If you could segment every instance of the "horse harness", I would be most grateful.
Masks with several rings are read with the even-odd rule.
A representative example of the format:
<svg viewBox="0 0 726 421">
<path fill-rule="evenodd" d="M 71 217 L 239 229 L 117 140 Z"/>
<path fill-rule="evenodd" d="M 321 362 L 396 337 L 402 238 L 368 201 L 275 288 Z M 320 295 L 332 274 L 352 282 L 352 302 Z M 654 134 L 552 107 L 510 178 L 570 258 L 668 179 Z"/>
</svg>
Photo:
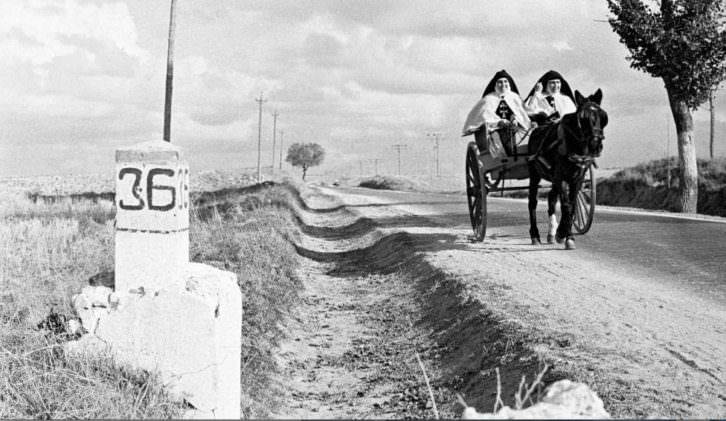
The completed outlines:
<svg viewBox="0 0 726 421">
<path fill-rule="evenodd" d="M 582 171 L 591 165 L 597 165 L 595 161 L 596 156 L 590 155 L 585 155 L 573 153 L 568 153 L 565 137 L 566 133 L 574 137 L 578 137 L 578 133 L 576 133 L 561 123 L 557 126 L 557 139 L 545 148 L 543 148 L 544 140 L 537 151 L 529 160 L 533 160 L 544 161 L 543 154 L 557 147 L 560 154 L 567 157 L 567 159 L 578 167 Z M 576 118 L 578 127 L 582 134 L 582 129 L 580 119 Z M 544 136 L 545 139 L 553 128 L 551 126 Z M 596 129 L 601 133 L 593 134 L 602 136 L 602 129 Z M 548 162 L 546 166 L 549 170 Z"/>
</svg>

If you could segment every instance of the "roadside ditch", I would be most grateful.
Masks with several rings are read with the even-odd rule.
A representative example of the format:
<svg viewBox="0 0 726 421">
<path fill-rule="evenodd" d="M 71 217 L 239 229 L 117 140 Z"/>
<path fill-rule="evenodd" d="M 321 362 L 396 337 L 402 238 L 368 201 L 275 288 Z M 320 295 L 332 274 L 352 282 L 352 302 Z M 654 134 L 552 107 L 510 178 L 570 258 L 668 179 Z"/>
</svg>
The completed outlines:
<svg viewBox="0 0 726 421">
<path fill-rule="evenodd" d="M 545 361 L 533 348 L 541 339 L 531 338 L 515 325 L 487 310 L 460 281 L 428 264 L 421 252 L 432 242 L 418 235 L 402 232 L 382 234 L 373 220 L 359 217 L 330 198 L 307 189 L 301 197 L 293 191 L 296 198 L 291 209 L 300 232 L 294 246 L 303 261 L 297 272 L 303 287 L 286 329 L 286 338 L 281 343 L 275 358 L 281 370 L 277 380 L 284 395 L 271 416 L 310 418 L 332 417 L 399 418 L 430 418 L 435 416 L 434 402 L 440 418 L 460 417 L 463 408 L 456 395 L 481 411 L 488 412 L 493 408 L 497 394 L 497 367 L 501 375 L 501 397 L 505 405 L 513 406 L 523 376 L 530 382 L 544 369 Z M 569 376 L 548 361 L 550 367 L 544 375 L 539 392 L 551 383 Z M 431 384 L 427 388 L 424 370 Z"/>
<path fill-rule="evenodd" d="M 422 253 L 434 242 L 424 234 L 380 230 L 375 220 L 360 216 L 316 191 L 303 188 L 303 195 L 292 185 L 271 183 L 195 194 L 190 237 L 190 259 L 237 273 L 243 295 L 242 408 L 243 418 L 433 418 L 458 418 L 464 410 L 457 395 L 480 411 L 489 412 L 494 406 L 498 389 L 496 369 L 501 373 L 501 397 L 505 405 L 513 406 L 523 375 L 529 384 L 544 367 L 545 361 L 533 348 L 539 341 L 485 307 L 462 282 L 428 264 Z M 544 375 L 540 391 L 548 384 L 568 376 L 548 360 L 549 369 Z M 68 318 L 74 317 L 65 306 L 62 310 Z"/>
</svg>

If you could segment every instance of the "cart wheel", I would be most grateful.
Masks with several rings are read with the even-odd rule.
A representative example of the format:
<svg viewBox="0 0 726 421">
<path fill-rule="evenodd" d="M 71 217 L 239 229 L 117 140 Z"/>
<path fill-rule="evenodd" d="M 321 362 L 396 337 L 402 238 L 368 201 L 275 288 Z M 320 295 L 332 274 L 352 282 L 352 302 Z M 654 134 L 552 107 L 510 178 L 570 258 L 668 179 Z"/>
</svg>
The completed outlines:
<svg viewBox="0 0 726 421">
<path fill-rule="evenodd" d="M 584 234 L 588 232 L 592 223 L 594 215 L 596 200 L 596 182 L 592 165 L 586 171 L 582 186 L 576 197 L 573 222 L 573 229 L 576 234 Z"/>
<path fill-rule="evenodd" d="M 487 207 L 486 205 L 488 190 L 483 181 L 482 173 L 479 166 L 478 153 L 478 148 L 474 142 L 470 142 L 467 149 L 466 164 L 466 179 L 467 195 L 470 219 L 474 233 L 474 240 L 479 242 L 483 241 L 486 231 Z"/>
</svg>

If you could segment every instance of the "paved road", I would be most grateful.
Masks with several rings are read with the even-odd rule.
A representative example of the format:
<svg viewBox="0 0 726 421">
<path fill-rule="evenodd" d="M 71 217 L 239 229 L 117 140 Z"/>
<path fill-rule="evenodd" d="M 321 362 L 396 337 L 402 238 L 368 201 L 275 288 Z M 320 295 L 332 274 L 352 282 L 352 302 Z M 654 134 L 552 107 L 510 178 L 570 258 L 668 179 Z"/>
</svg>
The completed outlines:
<svg viewBox="0 0 726 421">
<path fill-rule="evenodd" d="M 695 292 L 704 298 L 723 306 L 726 302 L 726 219 L 713 218 L 708 220 L 675 218 L 650 212 L 641 213 L 622 211 L 615 208 L 597 207 L 593 226 L 588 234 L 577 237 L 577 252 L 585 259 L 593 259 L 668 283 L 686 291 Z M 465 195 L 409 193 L 362 189 L 340 189 L 349 193 L 371 195 L 380 198 L 380 206 L 398 204 L 412 206 L 424 211 L 425 216 L 409 220 L 389 220 L 391 228 L 397 224 L 434 224 L 444 226 L 457 227 L 470 225 Z M 529 242 L 527 205 L 525 201 L 490 197 L 488 203 L 487 241 L 492 241 L 490 237 L 504 231 L 521 236 L 523 242 Z M 538 214 L 540 232 L 546 235 L 546 202 L 539 201 Z"/>
<path fill-rule="evenodd" d="M 598 207 L 593 228 L 587 235 L 577 237 L 577 250 L 567 252 L 562 245 L 532 246 L 529 239 L 526 201 L 490 198 L 487 236 L 483 243 L 472 243 L 466 240 L 471 233 L 465 196 L 389 192 L 364 189 L 347 189 L 340 192 L 328 191 L 383 229 L 379 233 L 406 231 L 396 246 L 413 248 L 425 255 L 425 261 L 453 282 L 452 287 L 479 302 L 494 314 L 535 335 L 527 341 L 550 360 L 567 367 L 575 378 L 588 379 L 613 413 L 621 417 L 705 418 L 724 413 L 726 374 L 726 329 L 726 289 L 722 272 L 726 255 L 720 240 L 726 232 L 725 221 L 690 220 L 642 212 L 638 214 Z M 538 218 L 545 229 L 545 209 L 541 206 Z M 569 337 L 564 346 L 550 339 Z"/>
</svg>

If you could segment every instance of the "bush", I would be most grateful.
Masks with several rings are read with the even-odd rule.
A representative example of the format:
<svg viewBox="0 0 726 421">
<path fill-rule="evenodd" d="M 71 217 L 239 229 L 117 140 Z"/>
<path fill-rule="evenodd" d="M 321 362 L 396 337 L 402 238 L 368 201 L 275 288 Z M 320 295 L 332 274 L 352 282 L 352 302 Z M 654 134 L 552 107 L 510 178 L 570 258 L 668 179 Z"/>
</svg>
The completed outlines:
<svg viewBox="0 0 726 421">
<path fill-rule="evenodd" d="M 625 206 L 672 211 L 679 211 L 679 197 L 678 190 L 679 180 L 678 165 L 675 158 L 655 160 L 619 171 L 607 179 L 598 181 L 597 190 L 598 203 L 606 205 Z M 711 160 L 698 160 L 699 181 L 698 212 L 704 214 L 726 216 L 726 158 Z M 670 168 L 670 185 L 668 181 L 668 174 Z"/>
</svg>

